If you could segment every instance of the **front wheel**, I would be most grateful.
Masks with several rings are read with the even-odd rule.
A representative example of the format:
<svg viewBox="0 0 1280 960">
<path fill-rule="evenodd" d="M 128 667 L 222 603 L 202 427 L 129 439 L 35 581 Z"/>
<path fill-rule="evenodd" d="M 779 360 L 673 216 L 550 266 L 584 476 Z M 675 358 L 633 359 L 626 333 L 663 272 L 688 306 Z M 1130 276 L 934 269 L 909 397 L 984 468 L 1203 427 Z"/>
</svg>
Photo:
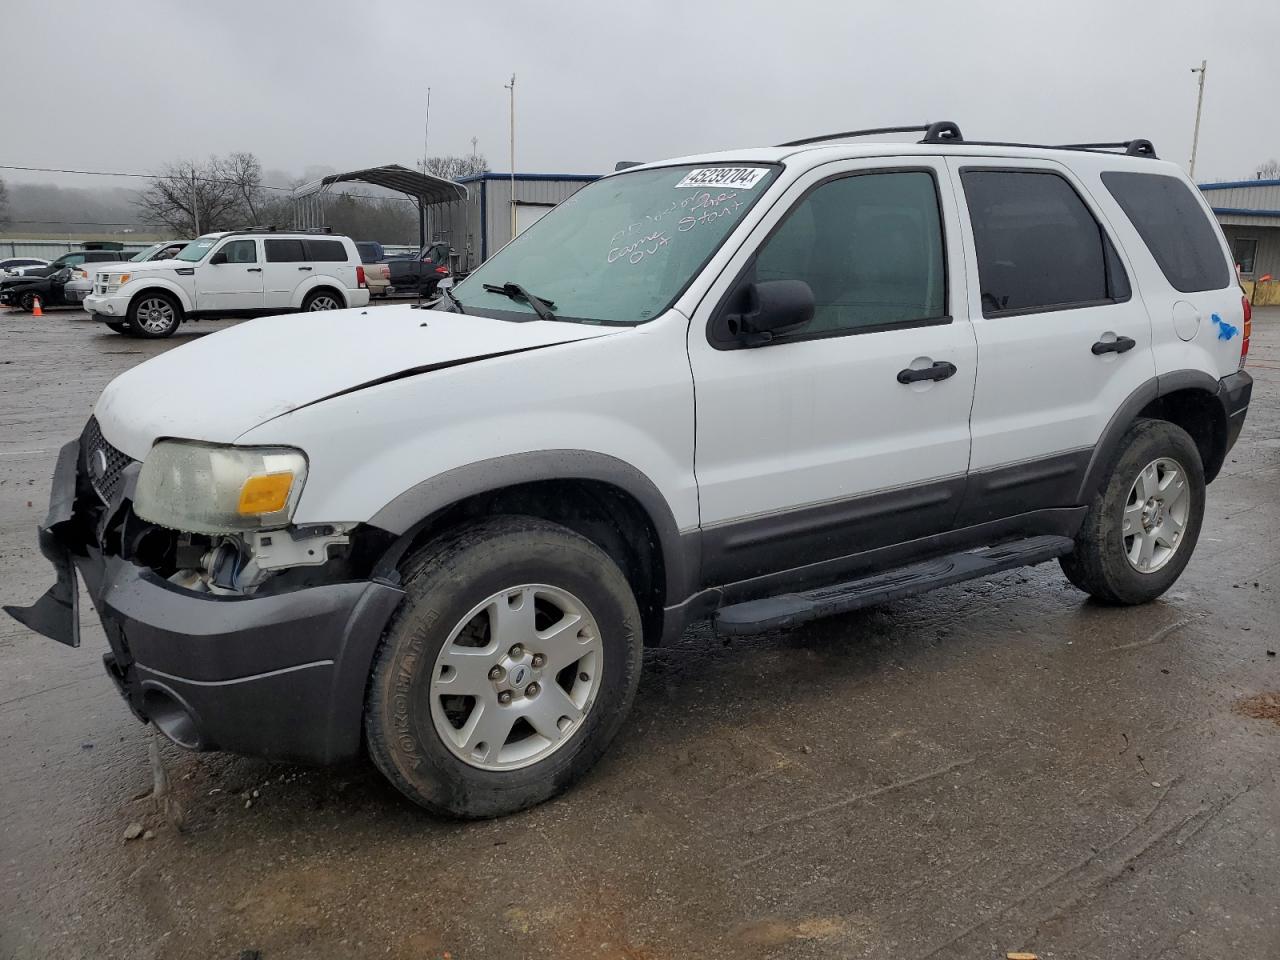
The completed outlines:
<svg viewBox="0 0 1280 960">
<path fill-rule="evenodd" d="M 29 292 L 21 294 L 18 301 L 18 305 L 21 310 L 29 313 L 34 311 L 36 295 Z"/>
<path fill-rule="evenodd" d="M 561 792 L 593 766 L 614 737 L 630 707 L 640 676 L 642 647 L 640 614 L 628 581 L 613 560 L 596 545 L 564 527 L 529 517 L 508 516 L 481 521 L 427 545 L 406 562 L 405 596 L 375 657 L 365 716 L 366 738 L 373 761 L 394 785 L 415 802 L 436 813 L 467 818 L 497 817 L 537 804 Z"/>
<path fill-rule="evenodd" d="M 1072 552 L 1059 561 L 1070 582 L 1103 603 L 1135 606 L 1157 598 L 1172 586 L 1189 561 L 1196 544 L 1203 519 L 1206 486 L 1200 454 L 1192 438 L 1177 425 L 1161 420 L 1138 420 L 1121 441 L 1119 455 L 1102 489 L 1094 496 Z"/>
<path fill-rule="evenodd" d="M 175 299 L 166 293 L 154 291 L 139 294 L 131 304 L 128 311 L 127 323 L 136 335 L 146 338 L 162 338 L 171 336 L 180 326 L 183 316 L 181 307 Z"/>
</svg>

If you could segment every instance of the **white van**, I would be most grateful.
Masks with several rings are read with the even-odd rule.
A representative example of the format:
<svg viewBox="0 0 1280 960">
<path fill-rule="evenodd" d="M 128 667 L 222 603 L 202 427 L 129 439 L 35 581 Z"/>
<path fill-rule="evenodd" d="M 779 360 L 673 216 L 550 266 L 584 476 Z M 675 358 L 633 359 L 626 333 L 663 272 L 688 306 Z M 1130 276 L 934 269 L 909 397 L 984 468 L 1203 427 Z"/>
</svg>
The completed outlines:
<svg viewBox="0 0 1280 960">
<path fill-rule="evenodd" d="M 598 760 L 626 716 L 640 677 L 642 647 L 676 637 L 702 617 L 727 634 L 765 631 L 1054 558 L 1072 583 L 1105 604 L 1143 604 L 1169 588 L 1192 557 L 1212 482 L 1242 427 L 1250 401 L 1250 315 L 1221 232 L 1193 183 L 1142 140 L 1100 148 L 965 142 L 954 123 L 938 123 L 918 143 L 858 142 L 856 133 L 637 166 L 593 182 L 518 236 L 430 309 L 381 308 L 375 333 L 339 314 L 275 317 L 221 332 L 136 366 L 105 389 L 81 438 L 63 447 L 40 540 L 59 580 L 32 608 L 8 608 L 17 619 L 63 643 L 78 644 L 76 573 L 84 579 L 111 643 L 106 666 L 132 709 L 182 746 L 327 763 L 367 752 L 398 789 L 430 810 L 482 818 L 522 808 L 560 792 Z"/>
</svg>

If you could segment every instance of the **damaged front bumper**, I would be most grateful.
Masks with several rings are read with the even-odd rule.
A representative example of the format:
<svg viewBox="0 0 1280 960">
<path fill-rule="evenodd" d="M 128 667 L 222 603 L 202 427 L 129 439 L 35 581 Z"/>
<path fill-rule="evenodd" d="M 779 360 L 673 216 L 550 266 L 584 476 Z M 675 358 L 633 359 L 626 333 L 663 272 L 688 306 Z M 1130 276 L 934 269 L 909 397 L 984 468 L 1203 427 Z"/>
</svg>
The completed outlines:
<svg viewBox="0 0 1280 960">
<path fill-rule="evenodd" d="M 48 515 L 39 529 L 39 547 L 55 568 L 56 583 L 31 607 L 4 607 L 13 617 L 39 633 L 72 647 L 80 646 L 77 577 L 82 578 L 104 628 L 110 649 L 103 657 L 108 672 L 137 718 L 154 724 L 174 742 L 191 749 L 221 749 L 252 756 L 328 764 L 359 753 L 365 684 L 376 645 L 403 592 L 392 584 L 373 579 L 337 582 L 254 596 L 227 596 L 189 591 L 114 553 L 114 530 L 129 507 L 138 465 L 124 470 L 108 501 L 87 481 L 83 440 L 64 445 L 57 460 Z"/>
</svg>

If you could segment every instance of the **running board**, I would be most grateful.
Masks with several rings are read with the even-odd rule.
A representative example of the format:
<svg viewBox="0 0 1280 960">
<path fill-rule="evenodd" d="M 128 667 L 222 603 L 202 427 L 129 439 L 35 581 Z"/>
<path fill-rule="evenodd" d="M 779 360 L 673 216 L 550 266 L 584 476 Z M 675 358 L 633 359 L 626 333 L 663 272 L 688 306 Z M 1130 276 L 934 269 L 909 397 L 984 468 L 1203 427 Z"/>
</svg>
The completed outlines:
<svg viewBox="0 0 1280 960">
<path fill-rule="evenodd" d="M 839 614 L 1011 569 L 1037 564 L 1070 553 L 1074 544 L 1070 538 L 1046 535 L 1033 537 L 918 563 L 829 587 L 744 602 L 722 608 L 715 614 L 715 626 L 719 632 L 732 635 L 749 635 L 792 626 L 818 618 Z"/>
</svg>

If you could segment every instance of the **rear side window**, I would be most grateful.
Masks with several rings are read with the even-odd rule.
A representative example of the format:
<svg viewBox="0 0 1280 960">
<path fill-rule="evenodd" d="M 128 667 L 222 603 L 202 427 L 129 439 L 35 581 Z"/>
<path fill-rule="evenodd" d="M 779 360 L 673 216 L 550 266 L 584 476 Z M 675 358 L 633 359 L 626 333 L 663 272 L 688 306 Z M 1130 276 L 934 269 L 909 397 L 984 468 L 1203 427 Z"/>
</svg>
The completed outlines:
<svg viewBox="0 0 1280 960">
<path fill-rule="evenodd" d="M 1127 276 L 1105 232 L 1070 183 L 1056 173 L 1018 170 L 962 170 L 962 181 L 974 235 L 984 317 L 1065 309 L 1123 301 L 1131 295 Z"/>
<path fill-rule="evenodd" d="M 307 261 L 302 241 L 298 239 L 268 239 L 264 241 L 267 262 L 285 262 L 290 263 Z"/>
<path fill-rule="evenodd" d="M 1232 282 L 1231 271 L 1224 259 L 1217 231 L 1189 188 L 1180 178 L 1166 175 L 1112 171 L 1101 174 L 1102 181 L 1138 232 L 1170 284 L 1180 292 L 1196 292 L 1222 289 Z"/>
<path fill-rule="evenodd" d="M 795 338 L 876 331 L 901 323 L 939 321 L 945 317 L 945 264 L 937 192 L 931 173 L 908 171 L 854 175 L 821 184 L 802 198 L 763 245 L 755 260 L 755 281 L 794 279 L 806 281 L 814 293 L 815 311 L 812 321 L 798 331 Z"/>
<path fill-rule="evenodd" d="M 348 258 L 344 244 L 338 240 L 307 239 L 306 243 L 310 250 L 310 259 L 317 262 L 346 262 Z"/>
</svg>

